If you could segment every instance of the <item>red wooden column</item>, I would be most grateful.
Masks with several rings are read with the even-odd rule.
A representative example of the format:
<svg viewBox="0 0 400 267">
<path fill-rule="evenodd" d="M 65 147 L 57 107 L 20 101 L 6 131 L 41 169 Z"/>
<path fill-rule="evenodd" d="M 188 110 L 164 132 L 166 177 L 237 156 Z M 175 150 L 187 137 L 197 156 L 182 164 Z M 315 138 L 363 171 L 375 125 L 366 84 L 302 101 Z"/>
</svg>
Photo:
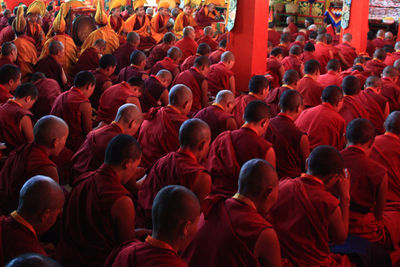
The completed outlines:
<svg viewBox="0 0 400 267">
<path fill-rule="evenodd" d="M 235 25 L 228 39 L 228 49 L 234 53 L 236 62 L 233 70 L 235 74 L 237 91 L 247 91 L 249 79 L 252 75 L 259 74 L 265 74 L 266 70 L 267 49 L 268 37 L 268 22 L 269 0 L 237 0 L 237 11 Z"/>
<path fill-rule="evenodd" d="M 366 51 L 367 35 L 369 28 L 368 24 L 369 8 L 369 0 L 353 0 L 352 2 L 351 9 L 349 27 L 343 31 L 346 33 L 352 33 L 352 44 L 356 49 L 358 53 Z"/>
</svg>

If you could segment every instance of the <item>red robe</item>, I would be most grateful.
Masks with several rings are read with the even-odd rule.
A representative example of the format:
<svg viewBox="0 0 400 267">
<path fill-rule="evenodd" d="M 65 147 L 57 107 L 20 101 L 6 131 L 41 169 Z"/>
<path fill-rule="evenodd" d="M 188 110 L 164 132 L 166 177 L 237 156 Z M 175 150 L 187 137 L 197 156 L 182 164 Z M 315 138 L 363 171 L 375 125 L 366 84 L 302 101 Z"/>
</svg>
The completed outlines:
<svg viewBox="0 0 400 267">
<path fill-rule="evenodd" d="M 210 64 L 216 64 L 220 62 L 222 54 L 225 52 L 226 52 L 226 50 L 222 48 L 218 48 L 218 49 L 212 52 L 209 56 Z"/>
<path fill-rule="evenodd" d="M 83 53 L 80 56 L 75 66 L 75 70 L 74 72 L 75 74 L 81 71 L 86 70 L 93 70 L 99 67 L 99 61 L 100 57 L 98 52 L 97 52 L 96 48 L 92 47 L 91 48 L 85 49 Z"/>
<path fill-rule="evenodd" d="M 371 59 L 373 60 L 369 60 L 366 64 L 366 68 L 371 72 L 373 76 L 377 76 L 380 77 L 384 69 L 387 65 L 385 63 L 378 59 Z"/>
<path fill-rule="evenodd" d="M 393 82 L 390 78 L 384 77 L 382 79 L 382 85 L 381 94 L 385 97 L 387 98 L 389 104 L 390 110 L 390 112 L 397 110 L 400 110 L 400 105 L 399 101 L 400 95 L 400 86 Z"/>
<path fill-rule="evenodd" d="M 198 25 L 199 26 L 203 28 L 207 26 L 211 26 L 211 24 L 217 21 L 215 18 L 217 14 L 217 13 L 216 9 L 213 13 L 208 12 L 207 6 L 203 6 L 195 15 L 195 20 Z"/>
<path fill-rule="evenodd" d="M 304 48 L 304 44 L 298 41 L 295 41 L 291 43 L 289 47 L 289 51 L 293 46 L 297 45 L 298 46 L 303 50 Z"/>
<path fill-rule="evenodd" d="M 297 71 L 298 74 L 301 75 L 301 67 L 303 63 L 298 56 L 294 55 L 290 55 L 286 57 L 281 62 L 285 69 L 285 71 L 292 69 Z"/>
<path fill-rule="evenodd" d="M 117 113 L 120 106 L 127 103 L 127 99 L 134 96 L 134 94 L 128 83 L 124 82 L 112 86 L 105 90 L 100 99 L 99 103 L 99 107 L 97 111 L 97 119 L 99 122 L 102 121 L 106 123 L 109 123 L 113 121 Z"/>
<path fill-rule="evenodd" d="M 266 68 L 268 73 L 273 77 L 272 81 L 270 82 L 270 86 L 273 88 L 279 87 L 281 84 L 281 78 L 283 78 L 284 77 L 280 77 L 280 69 L 282 65 L 282 63 L 273 56 L 270 56 L 267 60 L 267 64 Z"/>
<path fill-rule="evenodd" d="M 208 86 L 209 92 L 214 96 L 220 91 L 226 89 L 230 90 L 229 80 L 234 74 L 231 70 L 227 68 L 224 62 L 220 62 L 217 64 L 215 64 L 211 66 L 209 72 L 207 76 Z"/>
<path fill-rule="evenodd" d="M 298 89 L 299 93 L 303 96 L 303 103 L 306 108 L 310 107 L 314 107 L 320 104 L 321 104 L 321 97 L 323 89 L 324 89 L 318 81 L 316 81 L 312 78 L 306 75 L 298 82 L 297 91 Z"/>
<path fill-rule="evenodd" d="M 372 42 L 376 49 L 377 48 L 383 48 L 386 44 L 384 39 L 382 38 L 378 38 L 380 37 L 376 38 L 373 40 L 372 41 Z"/>
<path fill-rule="evenodd" d="M 268 29 L 268 41 L 270 41 L 271 42 L 273 47 L 277 46 L 280 42 L 281 34 L 278 32 L 274 30 Z"/>
<path fill-rule="evenodd" d="M 75 154 L 72 159 L 72 166 L 73 176 L 76 177 L 84 173 L 98 169 L 104 161 L 104 157 L 107 146 L 111 139 L 116 136 L 123 133 L 121 127 L 116 123 L 112 123 L 98 129 L 92 131 L 88 134 L 86 139 L 82 145 Z"/>
<path fill-rule="evenodd" d="M 367 45 L 366 52 L 370 55 L 368 56 L 373 57 L 374 51 L 375 53 L 376 48 L 374 44 L 373 40 L 367 40 Z"/>
<path fill-rule="evenodd" d="M 282 54 L 283 58 L 287 57 L 289 54 L 289 44 L 285 45 L 287 44 L 281 44 L 281 43 L 276 46 L 276 47 L 280 48 L 282 50 Z"/>
<path fill-rule="evenodd" d="M 317 42 L 315 45 L 315 50 L 314 55 L 316 59 L 320 64 L 320 73 L 322 74 L 326 73 L 326 68 L 327 64 L 330 59 L 330 55 L 329 53 L 330 49 L 328 45 L 324 43 Z"/>
<path fill-rule="evenodd" d="M 171 46 L 170 44 L 166 44 L 162 43 L 153 47 L 147 59 L 146 69 L 149 69 L 159 61 L 166 57 L 168 51 Z"/>
<path fill-rule="evenodd" d="M 317 82 L 323 87 L 321 88 L 325 88 L 331 85 L 335 85 L 339 87 L 341 87 L 342 80 L 339 75 L 339 74 L 331 70 L 328 70 L 326 74 L 320 75 L 317 80 Z"/>
<path fill-rule="evenodd" d="M 163 86 L 158 77 L 152 75 L 147 79 L 146 79 L 143 93 L 140 98 L 140 102 L 142 110 L 142 112 L 147 112 L 153 107 L 157 107 L 161 105 L 161 102 L 159 102 L 161 95 L 167 88 Z"/>
<path fill-rule="evenodd" d="M 348 43 L 346 42 L 344 42 L 334 47 L 340 51 L 347 62 L 348 64 L 352 65 L 357 55 L 355 48 L 353 47 Z"/>
<path fill-rule="evenodd" d="M 261 233 L 267 229 L 272 229 L 272 225 L 261 216 L 254 207 L 251 207 L 241 201 L 231 198 L 225 199 L 220 196 L 214 196 L 208 198 L 205 202 L 207 209 L 201 217 L 199 223 L 199 231 L 189 246 L 184 252 L 183 257 L 189 264 L 189 266 L 197 267 L 204 266 L 214 267 L 221 266 L 261 266 L 258 260 L 253 254 L 256 243 Z"/>
<path fill-rule="evenodd" d="M 152 214 L 151 216 L 153 202 L 158 192 L 164 187 L 170 185 L 181 185 L 193 191 L 193 188 L 196 177 L 202 173 L 206 172 L 206 169 L 198 162 L 193 153 L 180 149 L 176 152 L 171 152 L 166 155 L 154 163 L 149 172 L 138 193 L 138 198 L 136 210 L 136 227 L 141 228 L 152 229 Z"/>
<path fill-rule="evenodd" d="M 366 81 L 366 79 L 371 75 L 366 72 L 361 72 L 358 70 L 354 70 L 353 72 L 352 68 L 350 68 L 346 70 L 341 72 L 340 77 L 342 80 L 347 76 L 352 75 L 358 78 L 360 82 L 361 85 L 364 85 Z"/>
<path fill-rule="evenodd" d="M 344 138 L 345 126 L 345 122 L 338 112 L 335 111 L 332 106 L 328 103 L 325 103 L 309 109 L 304 110 L 295 122 L 295 124 L 299 129 L 307 134 L 309 138 L 311 150 L 318 146 L 323 145 L 329 145 L 334 147 L 339 150 L 342 150 L 345 142 Z"/>
<path fill-rule="evenodd" d="M 263 138 L 259 136 L 252 130 L 246 127 L 243 127 L 234 131 L 226 131 L 221 134 L 215 139 L 210 148 L 205 164 L 213 180 L 211 193 L 221 193 L 228 196 L 231 196 L 236 193 L 238 184 L 238 177 L 241 166 L 249 160 L 255 158 L 265 159 L 266 154 L 272 145 Z"/>
<path fill-rule="evenodd" d="M 174 62 L 171 58 L 167 57 L 166 57 L 162 60 L 157 62 L 151 69 L 150 75 L 151 74 L 156 75 L 160 70 L 165 69 L 171 72 L 172 74 L 177 68 L 179 71 L 179 65 L 174 63 Z"/>
<path fill-rule="evenodd" d="M 202 91 L 201 87 L 206 77 L 201 74 L 198 70 L 198 69 L 194 67 L 190 68 L 190 69 L 180 73 L 175 79 L 176 80 L 172 83 L 175 85 L 176 84 L 183 84 L 189 87 L 190 88 L 193 95 L 193 100 L 191 110 L 191 112 L 196 112 L 202 109 L 202 103 L 201 101 Z"/>
<path fill-rule="evenodd" d="M 0 35 L 0 43 L 1 45 L 6 42 L 10 42 L 14 40 L 15 38 L 16 37 L 11 25 L 8 26 L 1 30 Z"/>
<path fill-rule="evenodd" d="M 339 112 L 340 115 L 344 118 L 346 126 L 347 125 L 353 120 L 359 118 L 369 119 L 369 114 L 365 108 L 361 105 L 360 101 L 357 96 L 355 96 L 345 95 L 343 99 L 343 105 Z"/>
<path fill-rule="evenodd" d="M 37 72 L 41 72 L 45 74 L 46 78 L 50 78 L 56 80 L 60 86 L 61 87 L 65 86 L 62 82 L 62 73 L 63 69 L 61 64 L 51 55 L 49 55 L 39 60 L 35 67 L 35 71 Z"/>
<path fill-rule="evenodd" d="M 248 104 L 253 101 L 258 100 L 258 99 L 255 95 L 251 94 L 246 94 L 248 95 L 242 95 L 235 98 L 235 106 L 232 112 L 233 115 L 236 121 L 238 126 L 240 126 L 244 124 L 244 117 L 243 119 L 245 109 Z"/>
<path fill-rule="evenodd" d="M 121 70 L 118 75 L 117 82 L 120 83 L 124 81 L 128 81 L 130 78 L 135 77 L 139 77 L 143 79 L 143 77 L 146 73 L 146 75 L 148 74 L 144 71 L 140 70 L 135 66 L 130 65 L 122 69 Z"/>
<path fill-rule="evenodd" d="M 195 40 L 190 39 L 186 37 L 184 37 L 176 43 L 175 46 L 180 48 L 182 52 L 182 61 L 186 59 L 188 57 L 192 55 L 195 55 L 197 50 L 198 44 Z"/>
<path fill-rule="evenodd" d="M 33 143 L 26 143 L 15 150 L 10 154 L 0 173 L 0 201 L 2 204 L 0 208 L 0 213 L 4 214 L 8 214 L 17 208 L 18 204 L 19 194 L 20 189 L 27 180 L 36 175 L 42 174 L 41 170 L 46 167 L 56 167 L 55 163 L 50 160 L 48 154 L 46 154 L 45 150 L 41 145 Z"/>
<path fill-rule="evenodd" d="M 191 68 L 192 67 L 193 67 L 195 61 L 199 55 L 197 53 L 196 55 L 190 56 L 184 60 L 184 61 L 180 66 L 180 71 L 182 72 Z"/>
<path fill-rule="evenodd" d="M 166 107 L 159 107 L 150 109 L 141 127 L 138 140 L 142 147 L 142 158 L 141 165 L 144 167 L 149 167 L 157 160 L 169 152 L 176 151 L 179 147 L 179 138 L 178 134 L 181 124 L 189 118 L 179 112 L 172 106 L 168 106 Z"/>
<path fill-rule="evenodd" d="M 384 112 L 386 106 L 387 100 L 384 96 L 376 93 L 369 88 L 361 91 L 359 95 L 360 104 L 366 109 L 370 116 L 369 118 L 372 123 L 375 127 L 377 133 L 382 135 L 385 131 L 383 125 L 386 118 Z"/>
<path fill-rule="evenodd" d="M 64 266 L 102 266 L 102 265 L 113 248 L 119 245 L 115 222 L 111 218 L 111 210 L 114 203 L 121 198 L 126 196 L 131 197 L 130 193 L 124 188 L 116 174 L 110 166 L 102 165 L 98 170 L 82 175 L 72 189 L 68 198 L 65 203 L 62 217 L 61 238 L 57 248 L 56 259 Z"/>
<path fill-rule="evenodd" d="M 96 109 L 98 108 L 100 98 L 104 91 L 103 87 L 104 83 L 109 82 L 111 82 L 111 78 L 103 74 L 103 72 L 102 72 L 97 69 L 95 70 L 91 70 L 90 72 L 95 76 L 96 80 L 95 90 L 93 92 L 89 99 L 93 108 Z"/>
<path fill-rule="evenodd" d="M 13 96 L 4 86 L 0 84 L 0 104 L 4 103 L 8 101 L 8 99 L 13 98 Z"/>
<path fill-rule="evenodd" d="M 274 88 L 270 90 L 266 98 L 265 102 L 269 105 L 270 109 L 270 114 L 271 118 L 275 117 L 280 111 L 279 102 L 281 95 L 287 90 L 293 89 L 292 88 L 286 85 L 282 85 L 284 86 Z"/>
<path fill-rule="evenodd" d="M 0 60 L 0 67 L 1 67 L 6 64 L 10 64 L 16 66 L 18 65 L 14 64 L 14 62 L 10 62 L 12 61 L 7 57 L 1 57 Z"/>
<path fill-rule="evenodd" d="M 396 61 L 399 59 L 400 59 L 400 51 L 395 51 L 397 52 L 392 53 L 385 58 L 384 64 L 386 64 L 388 66 L 392 66 L 395 62 Z"/>
<path fill-rule="evenodd" d="M 211 49 L 211 51 L 213 51 L 217 50 L 218 46 L 218 43 L 212 38 L 208 36 L 204 36 L 196 42 L 199 44 L 204 43 L 205 43 L 209 45 Z"/>
<path fill-rule="evenodd" d="M 38 91 L 38 98 L 37 100 L 31 109 L 32 113 L 34 114 L 36 119 L 38 119 L 46 115 L 50 114 L 51 109 L 53 104 L 55 100 L 61 93 L 61 88 L 56 80 L 47 78 L 42 79 L 38 80 L 34 83 Z"/>
<path fill-rule="evenodd" d="M 315 54 L 314 56 L 314 52 L 306 51 L 304 51 L 300 57 L 301 60 L 305 63 L 310 60 L 312 59 L 316 59 Z"/>
<path fill-rule="evenodd" d="M 291 21 L 288 25 L 289 31 L 290 29 L 290 34 L 292 35 L 297 33 L 298 31 L 298 29 L 296 25 L 292 22 Z"/>
<path fill-rule="evenodd" d="M 208 124 L 210 128 L 211 132 L 211 140 L 213 140 L 221 133 L 227 130 L 226 128 L 228 119 L 233 118 L 232 114 L 225 112 L 219 105 L 215 104 L 210 106 L 209 106 L 199 111 L 194 117 L 202 120 Z"/>
<path fill-rule="evenodd" d="M 119 72 L 121 69 L 130 65 L 130 56 L 132 52 L 136 51 L 136 47 L 127 42 L 127 43 L 124 44 L 118 47 L 117 49 L 113 54 L 116 59 L 117 63 L 115 73 L 119 73 Z"/>
<path fill-rule="evenodd" d="M 63 93 L 57 97 L 53 104 L 52 109 L 50 113 L 61 118 L 66 122 L 69 127 L 69 135 L 67 141 L 66 146 L 74 152 L 78 149 L 85 139 L 85 135 L 83 131 L 82 124 L 81 116 L 80 105 L 84 103 L 90 103 L 88 98 L 76 87 L 72 87 L 71 89 Z"/>
</svg>

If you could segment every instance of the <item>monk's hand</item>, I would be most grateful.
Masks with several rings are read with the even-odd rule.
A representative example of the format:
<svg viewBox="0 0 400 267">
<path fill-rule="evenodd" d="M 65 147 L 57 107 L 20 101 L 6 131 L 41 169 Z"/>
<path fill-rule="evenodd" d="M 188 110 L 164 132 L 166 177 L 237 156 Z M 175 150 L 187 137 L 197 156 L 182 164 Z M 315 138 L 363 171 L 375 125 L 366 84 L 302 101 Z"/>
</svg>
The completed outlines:
<svg viewBox="0 0 400 267">
<path fill-rule="evenodd" d="M 339 179 L 337 184 L 338 186 L 339 196 L 341 201 L 345 201 L 345 202 L 349 203 L 350 199 L 350 175 L 347 169 L 344 169 Z"/>
</svg>

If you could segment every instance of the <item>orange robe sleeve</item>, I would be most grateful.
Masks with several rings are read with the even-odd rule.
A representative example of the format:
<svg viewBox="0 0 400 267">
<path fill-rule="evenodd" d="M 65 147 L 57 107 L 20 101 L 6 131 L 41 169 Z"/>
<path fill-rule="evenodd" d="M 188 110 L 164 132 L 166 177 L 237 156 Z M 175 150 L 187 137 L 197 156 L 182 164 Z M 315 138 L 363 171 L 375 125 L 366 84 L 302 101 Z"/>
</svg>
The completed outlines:
<svg viewBox="0 0 400 267">
<path fill-rule="evenodd" d="M 91 33 L 90 34 L 83 44 L 81 48 L 81 53 L 85 51 L 87 49 L 93 46 L 96 40 L 99 39 L 104 39 L 106 42 L 106 49 L 104 53 L 105 54 L 112 54 L 119 46 L 119 38 L 118 36 L 112 28 L 108 25 L 106 25 L 96 30 Z"/>
<path fill-rule="evenodd" d="M 166 17 L 165 18 L 159 14 L 156 15 L 156 16 L 152 18 L 151 23 L 151 32 L 152 36 L 156 41 L 158 44 L 163 38 L 164 34 L 168 32 L 168 31 L 165 27 L 165 29 L 160 31 L 160 28 L 164 26 L 168 21 L 168 19 L 170 18 Z"/>
<path fill-rule="evenodd" d="M 36 48 L 34 44 L 34 40 L 28 36 L 24 35 L 20 36 L 14 40 L 14 44 L 16 45 L 18 52 L 18 59 L 17 57 L 18 64 L 21 70 L 22 78 L 27 81 L 27 75 L 32 73 L 34 72 L 33 68 L 35 64 L 36 64 L 38 60 L 37 56 L 37 52 Z"/>
</svg>

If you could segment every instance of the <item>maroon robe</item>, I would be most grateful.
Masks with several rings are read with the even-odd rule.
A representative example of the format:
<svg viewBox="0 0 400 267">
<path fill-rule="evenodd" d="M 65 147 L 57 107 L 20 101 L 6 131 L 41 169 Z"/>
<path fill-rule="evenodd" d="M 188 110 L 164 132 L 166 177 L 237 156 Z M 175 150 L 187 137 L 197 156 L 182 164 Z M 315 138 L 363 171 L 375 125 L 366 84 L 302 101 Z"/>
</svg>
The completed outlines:
<svg viewBox="0 0 400 267">
<path fill-rule="evenodd" d="M 10 154 L 3 167 L 0 173 L 0 201 L 2 204 L 0 207 L 0 213 L 4 214 L 8 214 L 17 208 L 18 204 L 19 194 L 20 189 L 27 180 L 36 175 L 42 174 L 42 169 L 48 167 L 56 167 L 55 163 L 51 161 L 43 146 L 35 143 L 26 143 L 15 150 Z"/>
<path fill-rule="evenodd" d="M 379 37 L 378 37 L 373 40 L 372 41 L 373 44 L 375 48 L 383 48 L 386 44 L 384 39 Z"/>
<path fill-rule="evenodd" d="M 190 39 L 186 37 L 184 37 L 176 43 L 175 46 L 180 48 L 182 52 L 182 61 L 186 59 L 186 58 L 190 56 L 195 55 L 197 50 L 198 44 L 195 40 Z"/>
<path fill-rule="evenodd" d="M 121 70 L 118 75 L 117 82 L 120 83 L 124 81 L 128 81 L 130 78 L 134 77 L 138 77 L 142 78 L 142 80 L 144 79 L 144 75 L 146 75 L 148 74 L 144 71 L 140 70 L 135 66 L 131 66 L 131 65 L 121 69 Z"/>
<path fill-rule="evenodd" d="M 153 107 L 157 107 L 161 105 L 161 101 L 160 103 L 159 100 L 162 94 L 167 88 L 163 86 L 158 77 L 154 75 L 152 75 L 147 79 L 146 79 L 143 93 L 140 98 L 140 102 L 142 110 L 142 112 L 147 112 Z"/>
<path fill-rule="evenodd" d="M 212 52 L 209 56 L 210 64 L 218 64 L 216 63 L 220 62 L 222 54 L 225 52 L 226 52 L 226 50 L 222 48 L 218 48 L 218 49 Z"/>
<path fill-rule="evenodd" d="M 227 127 L 227 120 L 231 118 L 234 119 L 233 115 L 224 111 L 223 108 L 216 104 L 209 106 L 199 111 L 194 117 L 202 120 L 208 124 L 210 128 L 211 132 L 211 140 L 213 140 L 221 133 L 227 130 L 226 125 Z"/>
<path fill-rule="evenodd" d="M 0 60 L 0 67 L 1 67 L 6 64 L 8 64 L 16 66 L 18 65 L 14 64 L 14 62 L 10 62 L 12 61 L 8 58 L 10 57 L 1 57 Z"/>
<path fill-rule="evenodd" d="M 159 107 L 150 109 L 145 118 L 140 130 L 138 140 L 142 148 L 142 157 L 141 166 L 148 167 L 161 157 L 169 152 L 176 151 L 179 147 L 179 138 L 178 134 L 181 124 L 188 119 L 185 115 L 181 114 L 175 107 L 171 106 Z"/>
<path fill-rule="evenodd" d="M 278 32 L 274 30 L 270 29 L 268 29 L 268 41 L 270 41 L 271 42 L 273 47 L 277 46 L 280 42 L 281 34 Z"/>
<path fill-rule="evenodd" d="M 245 109 L 248 104 L 253 101 L 258 100 L 258 99 L 254 94 L 250 94 L 250 93 L 246 95 L 242 95 L 235 98 L 235 106 L 232 112 L 233 115 L 236 121 L 238 126 L 240 126 L 244 124 L 244 117 L 243 119 Z"/>
<path fill-rule="evenodd" d="M 66 122 L 69 127 L 69 135 L 67 141 L 66 146 L 74 152 L 78 149 L 85 139 L 85 135 L 83 129 L 81 116 L 80 105 L 86 103 L 90 103 L 89 99 L 76 87 L 72 87 L 71 89 L 65 92 L 58 96 L 54 102 L 52 107 L 51 114 L 57 116 L 61 118 Z"/>
<path fill-rule="evenodd" d="M 298 84 L 297 89 L 299 92 L 303 97 L 303 101 L 304 105 L 306 108 L 310 107 L 314 107 L 320 104 L 321 104 L 321 99 L 322 91 L 325 89 L 319 83 L 312 78 L 306 75 L 301 79 L 299 80 Z"/>
<path fill-rule="evenodd" d="M 285 58 L 281 62 L 285 69 L 285 71 L 292 69 L 297 71 L 298 74 L 301 75 L 301 67 L 303 63 L 299 58 L 298 56 L 294 55 L 290 55 Z"/>
<path fill-rule="evenodd" d="M 328 70 L 326 74 L 320 75 L 317 80 L 317 82 L 323 87 L 321 88 L 325 88 L 332 85 L 337 85 L 335 86 L 341 87 L 342 80 L 339 74 L 334 71 L 330 70 Z"/>
<path fill-rule="evenodd" d="M 339 150 L 342 150 L 345 142 L 344 138 L 345 126 L 345 122 L 338 112 L 334 110 L 331 104 L 327 103 L 322 103 L 322 104 L 312 108 L 304 110 L 295 122 L 295 124 L 301 131 L 305 132 L 309 136 L 310 146 L 311 150 L 318 146 L 323 145 L 329 145 Z"/>
<path fill-rule="evenodd" d="M 191 56 L 185 59 L 183 63 L 180 66 L 180 68 L 181 72 L 182 72 L 191 68 L 192 67 L 193 67 L 195 61 L 199 55 L 197 54 L 192 56 Z"/>
<path fill-rule="evenodd" d="M 352 65 L 357 55 L 355 48 L 350 45 L 349 43 L 345 42 L 335 46 L 335 48 L 339 50 L 342 54 L 344 58 L 347 62 L 348 64 Z"/>
<path fill-rule="evenodd" d="M 203 37 L 199 39 L 197 43 L 199 44 L 204 43 L 208 44 L 210 46 L 211 50 L 212 51 L 218 50 L 217 49 L 218 47 L 218 43 L 212 38 L 208 36 L 203 36 Z"/>
<path fill-rule="evenodd" d="M 86 70 L 93 70 L 99 67 L 99 61 L 100 57 L 98 52 L 96 48 L 92 47 L 85 50 L 84 51 L 80 56 L 76 64 L 75 65 L 75 70 L 74 72 L 75 74 L 81 71 Z"/>
<path fill-rule="evenodd" d="M 198 162 L 193 153 L 180 149 L 176 152 L 171 152 L 166 155 L 154 163 L 149 172 L 138 193 L 138 199 L 136 209 L 136 227 L 150 229 L 152 228 L 152 214 L 151 216 L 153 202 L 158 192 L 164 187 L 170 185 L 181 185 L 191 190 L 193 190 L 195 179 L 202 173 L 206 172 L 205 167 Z"/>
<path fill-rule="evenodd" d="M 281 44 L 281 43 L 276 46 L 276 47 L 280 48 L 282 50 L 282 54 L 283 58 L 287 57 L 289 54 L 289 44 Z"/>
<path fill-rule="evenodd" d="M 399 101 L 400 97 L 400 86 L 398 85 L 389 78 L 383 76 L 382 81 L 382 85 L 381 94 L 385 97 L 387 98 L 389 104 L 390 110 L 390 112 L 397 110 L 400 110 L 400 105 Z"/>
<path fill-rule="evenodd" d="M 355 96 L 345 95 L 343 99 L 343 103 L 342 107 L 339 112 L 340 115 L 344 118 L 346 126 L 347 125 L 353 120 L 359 118 L 369 119 L 369 114 L 365 108 L 360 104 L 360 101 L 357 96 Z"/>
<path fill-rule="evenodd" d="M 4 86 L 0 84 L 0 104 L 4 103 L 8 101 L 8 99 L 13 98 L 13 96 Z"/>
<path fill-rule="evenodd" d="M 95 90 L 93 92 L 89 99 L 93 108 L 96 109 L 98 108 L 100 98 L 104 91 L 105 91 L 103 87 L 104 83 L 109 82 L 111 82 L 111 78 L 103 74 L 104 73 L 97 69 L 95 70 L 91 70 L 90 72 L 95 76 L 96 80 Z"/>
<path fill-rule="evenodd" d="M 329 54 L 330 49 L 328 45 L 324 43 L 317 42 L 315 45 L 315 50 L 314 55 L 316 59 L 320 64 L 320 73 L 323 74 L 327 72 L 326 67 L 328 62 L 331 58 L 330 57 L 330 52 Z"/>
<path fill-rule="evenodd" d="M 40 119 L 43 116 L 50 114 L 51 109 L 54 102 L 57 97 L 61 94 L 61 90 L 60 86 L 56 80 L 47 78 L 42 79 L 38 80 L 34 83 L 38 91 L 38 98 L 37 100 L 31 109 L 32 113 L 34 114 L 36 119 Z"/>
<path fill-rule="evenodd" d="M 195 15 L 195 20 L 198 25 L 199 26 L 203 28 L 209 26 L 213 23 L 217 21 L 206 13 L 206 6 L 203 6 Z M 210 15 L 214 16 L 218 13 L 215 11 Z"/>
<path fill-rule="evenodd" d="M 282 85 L 284 86 L 273 88 L 275 89 L 271 89 L 266 98 L 265 102 L 269 105 L 270 109 L 270 117 L 272 118 L 276 116 L 280 111 L 279 103 L 281 95 L 287 90 L 291 90 L 292 88 L 286 85 Z"/>
<path fill-rule="evenodd" d="M 385 113 L 384 115 L 387 99 L 383 96 L 374 92 L 371 88 L 367 88 L 361 91 L 359 95 L 360 104 L 366 109 L 370 116 L 369 119 L 375 127 L 377 134 L 382 134 L 386 131 L 383 126 L 385 119 L 386 121 Z"/>
<path fill-rule="evenodd" d="M 384 69 L 387 65 L 385 63 L 378 59 L 371 59 L 373 60 L 369 60 L 366 64 L 366 68 L 371 72 L 373 76 L 377 76 L 380 77 Z"/>
<path fill-rule="evenodd" d="M 14 40 L 16 37 L 16 36 L 13 30 L 11 25 L 8 26 L 1 30 L 0 35 L 0 45 L 1 45 L 6 42 L 10 42 Z"/>
<path fill-rule="evenodd" d="M 50 78 L 56 80 L 59 84 L 62 89 L 64 85 L 62 81 L 62 74 L 63 70 L 62 65 L 51 55 L 49 55 L 39 60 L 35 67 L 35 71 L 44 73 L 47 78 Z"/>
<path fill-rule="evenodd" d="M 280 69 L 282 65 L 282 63 L 273 56 L 270 56 L 267 60 L 267 71 L 273 78 L 271 82 L 270 83 L 270 87 L 275 88 L 280 86 L 281 84 L 281 79 L 284 77 L 280 77 Z"/>
<path fill-rule="evenodd" d="M 136 47 L 131 44 L 127 42 L 127 43 L 124 44 L 118 47 L 117 50 L 115 50 L 113 54 L 116 59 L 117 63 L 116 70 L 115 68 L 115 73 L 119 73 L 119 72 L 121 69 L 130 65 L 130 56 L 132 52 L 136 51 Z"/>
<path fill-rule="evenodd" d="M 297 33 L 298 31 L 298 29 L 296 25 L 292 22 L 291 21 L 288 25 L 289 31 L 290 29 L 290 34 L 293 35 Z"/>
<path fill-rule="evenodd" d="M 373 57 L 374 51 L 375 53 L 376 48 L 374 44 L 373 40 L 367 40 L 367 44 L 366 51 L 369 55 L 371 57 Z"/>
<path fill-rule="evenodd" d="M 386 64 L 388 66 L 392 66 L 395 62 L 396 61 L 399 59 L 400 59 L 400 51 L 396 51 L 396 52 L 390 54 L 389 56 L 389 53 L 385 59 L 384 64 Z"/>
<path fill-rule="evenodd" d="M 64 266 L 102 266 L 102 265 L 113 248 L 119 245 L 117 232 L 115 223 L 112 219 L 111 214 L 112 207 L 116 201 L 123 197 L 131 197 L 130 193 L 123 187 L 113 169 L 107 165 L 103 165 L 95 171 L 82 175 L 77 181 L 65 203 L 62 217 L 61 240 L 57 248 L 56 259 Z"/>
<path fill-rule="evenodd" d="M 0 19 L 0 33 L 1 31 L 1 30 L 8 26 L 8 18 L 4 16 L 3 15 Z"/>
<path fill-rule="evenodd" d="M 230 90 L 231 90 L 229 83 L 229 79 L 235 74 L 231 70 L 227 68 L 225 63 L 224 62 L 220 62 L 217 64 L 215 64 L 211 66 L 209 72 L 207 76 L 208 86 L 209 92 L 214 96 L 220 91 L 225 89 Z"/>
<path fill-rule="evenodd" d="M 202 100 L 201 102 L 202 94 L 202 89 L 201 87 L 206 77 L 201 74 L 197 68 L 194 67 L 190 68 L 190 69 L 180 73 L 175 79 L 176 80 L 172 83 L 175 85 L 176 84 L 183 84 L 189 87 L 191 90 L 193 97 L 192 107 L 191 108 L 191 112 L 196 112 L 202 109 Z"/>
<path fill-rule="evenodd" d="M 180 70 L 179 69 L 179 65 L 174 62 L 171 58 L 167 57 L 166 57 L 162 60 L 157 62 L 151 69 L 150 75 L 151 74 L 156 75 L 160 70 L 165 69 L 169 71 L 173 74 L 176 69 Z"/>
<path fill-rule="evenodd" d="M 168 51 L 171 46 L 170 44 L 166 44 L 162 43 L 153 47 L 147 59 L 146 69 L 149 69 L 159 61 L 166 57 Z"/>
<path fill-rule="evenodd" d="M 304 63 L 305 63 L 310 60 L 312 59 L 316 59 L 315 54 L 314 56 L 314 52 L 306 51 L 304 51 L 300 57 L 300 58 L 303 62 Z"/>
<path fill-rule="evenodd" d="M 366 72 L 361 72 L 358 70 L 354 70 L 353 72 L 352 68 L 350 68 L 346 70 L 341 72 L 340 76 L 342 80 L 347 76 L 352 75 L 358 78 L 360 82 L 361 85 L 364 85 L 366 81 L 366 79 L 371 75 Z"/>
</svg>

